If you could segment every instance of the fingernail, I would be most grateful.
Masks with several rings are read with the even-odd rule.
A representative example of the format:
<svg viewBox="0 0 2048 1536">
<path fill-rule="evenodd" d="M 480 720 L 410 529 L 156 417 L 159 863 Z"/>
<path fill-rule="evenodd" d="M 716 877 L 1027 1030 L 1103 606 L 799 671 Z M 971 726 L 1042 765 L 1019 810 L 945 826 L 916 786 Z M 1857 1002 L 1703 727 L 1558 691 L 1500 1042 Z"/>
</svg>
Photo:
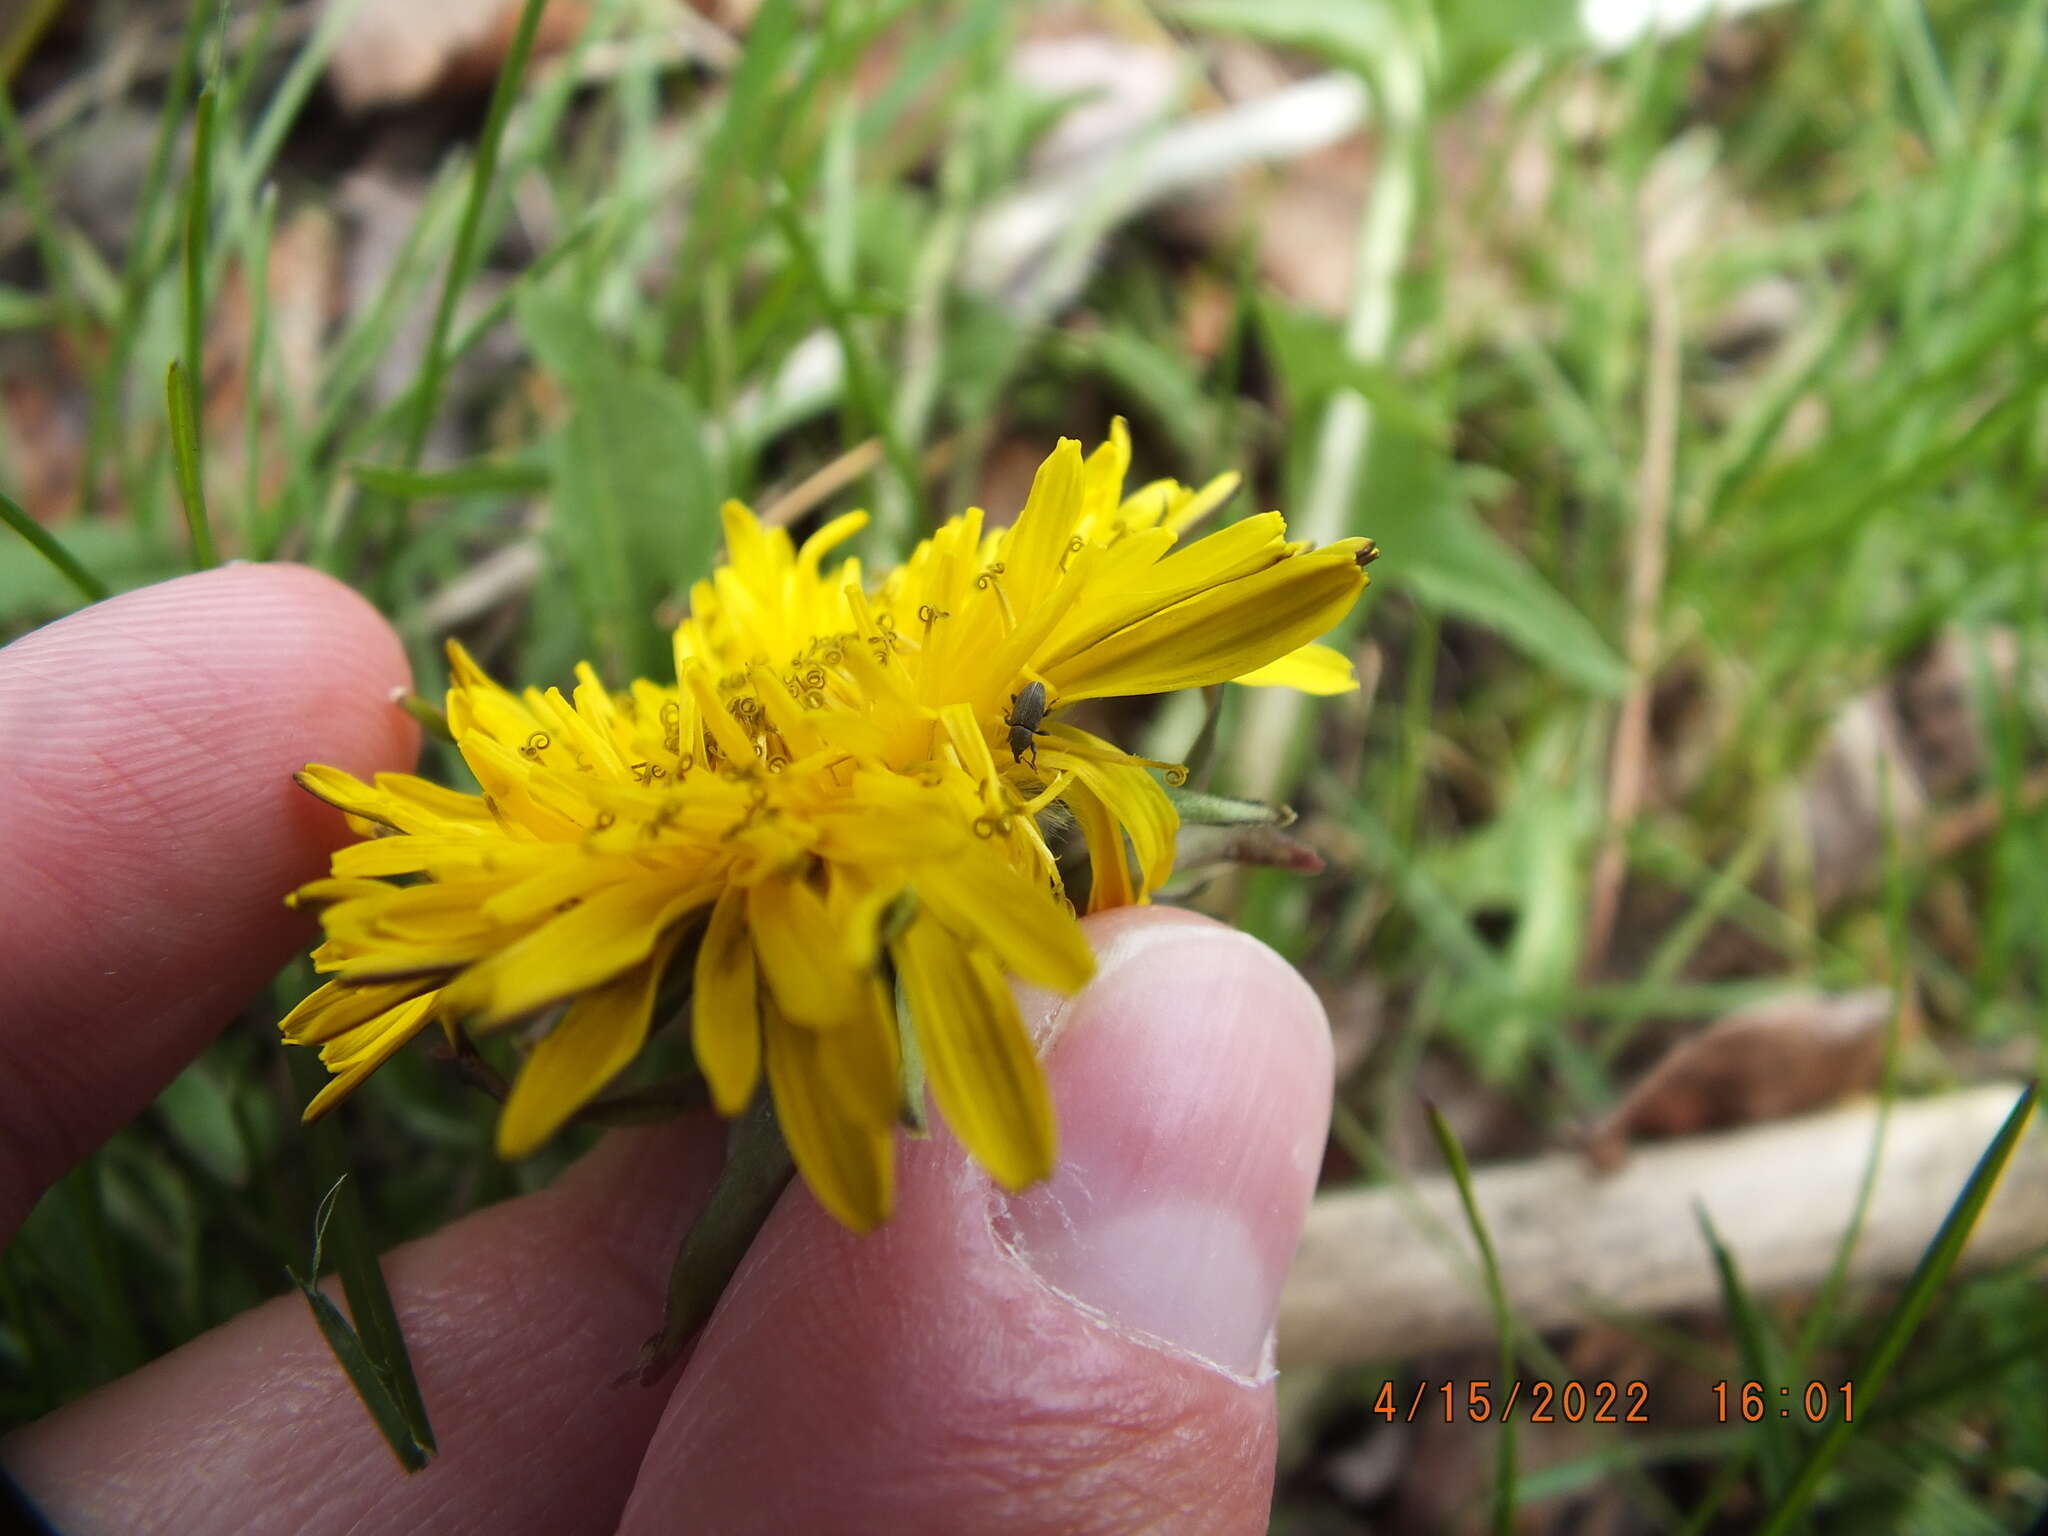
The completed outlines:
<svg viewBox="0 0 2048 1536">
<path fill-rule="evenodd" d="M 1095 981 L 1057 1015 L 1047 1065 L 1060 1125 L 1061 1155 L 1053 1179 L 1019 1196 L 1000 1199 L 995 1219 L 998 1236 L 1043 1283 L 1113 1326 L 1241 1377 L 1259 1378 L 1271 1372 L 1271 1328 L 1320 1164 L 1330 1104 L 1330 1045 L 1324 1010 L 1300 976 L 1265 945 L 1218 925 L 1134 913 L 1107 926 Z"/>
</svg>

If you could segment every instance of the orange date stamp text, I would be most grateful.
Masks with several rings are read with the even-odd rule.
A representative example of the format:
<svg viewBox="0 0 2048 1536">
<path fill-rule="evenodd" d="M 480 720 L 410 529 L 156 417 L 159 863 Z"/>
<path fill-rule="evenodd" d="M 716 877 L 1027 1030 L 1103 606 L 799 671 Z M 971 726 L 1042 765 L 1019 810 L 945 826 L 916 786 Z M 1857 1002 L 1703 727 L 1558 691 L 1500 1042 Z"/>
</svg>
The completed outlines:
<svg viewBox="0 0 2048 1536">
<path fill-rule="evenodd" d="M 1388 1421 L 1484 1423 L 1520 1415 L 1521 1421 L 1535 1423 L 1649 1424 L 1649 1386 L 1642 1380 L 1493 1381 L 1481 1378 L 1435 1381 L 1425 1378 L 1409 1385 L 1384 1382 L 1370 1408 L 1372 1414 Z"/>
</svg>

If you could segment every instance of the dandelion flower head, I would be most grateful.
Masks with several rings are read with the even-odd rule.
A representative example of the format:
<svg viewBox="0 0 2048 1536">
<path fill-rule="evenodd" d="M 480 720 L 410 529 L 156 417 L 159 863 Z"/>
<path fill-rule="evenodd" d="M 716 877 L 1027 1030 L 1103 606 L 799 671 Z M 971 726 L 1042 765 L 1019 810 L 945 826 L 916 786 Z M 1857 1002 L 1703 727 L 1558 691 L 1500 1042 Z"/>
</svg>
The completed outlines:
<svg viewBox="0 0 2048 1536">
<path fill-rule="evenodd" d="M 1167 788 L 1179 770 L 1134 756 L 1066 720 L 1079 702 L 1237 682 L 1333 693 L 1355 686 L 1348 661 L 1313 641 L 1342 617 L 1364 585 L 1370 541 L 1292 544 L 1277 512 L 1183 540 L 1236 489 L 1231 475 L 1194 490 L 1166 480 L 1124 494 L 1130 447 L 1120 421 L 1092 455 L 1062 439 L 1011 526 L 990 528 L 978 508 L 951 519 L 878 582 L 835 552 L 866 523 L 860 512 L 832 519 L 800 544 L 732 502 L 723 509 L 726 561 L 695 587 L 674 639 L 675 681 L 609 688 L 586 663 L 571 690 L 502 688 L 455 644 L 446 718 L 478 793 L 388 773 L 368 784 L 321 764 L 300 773 L 303 787 L 347 813 L 362 839 L 334 853 L 330 875 L 294 893 L 325 929 L 314 963 L 328 979 L 281 1024 L 288 1041 L 318 1048 L 333 1077 L 306 1112 L 322 1114 L 429 1024 L 457 1042 L 509 1029 L 525 1051 L 497 1124 L 500 1153 L 515 1158 L 538 1148 L 628 1068 L 686 979 L 689 1045 L 716 1109 L 730 1117 L 747 1107 L 764 1077 L 794 1162 L 819 1201 L 850 1228 L 870 1229 L 891 1209 L 894 1136 L 904 1119 L 906 1039 L 954 1133 L 1001 1185 L 1017 1190 L 1051 1171 L 1057 1136 L 1042 1068 L 1008 985 L 1011 978 L 1072 994 L 1093 965 L 1046 828 L 1073 827 L 1089 851 L 1088 911 L 1148 900 L 1171 873 L 1178 818 Z"/>
</svg>

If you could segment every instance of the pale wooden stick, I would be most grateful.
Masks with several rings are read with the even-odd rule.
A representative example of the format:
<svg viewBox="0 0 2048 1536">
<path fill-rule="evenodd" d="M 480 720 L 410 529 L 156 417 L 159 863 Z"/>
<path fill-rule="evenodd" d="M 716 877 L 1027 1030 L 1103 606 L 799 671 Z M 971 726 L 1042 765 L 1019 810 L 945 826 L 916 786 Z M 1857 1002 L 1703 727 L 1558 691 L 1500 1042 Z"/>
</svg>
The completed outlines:
<svg viewBox="0 0 2048 1536">
<path fill-rule="evenodd" d="M 1515 1317 L 1528 1328 L 1548 1329 L 1605 1314 L 1719 1309 L 1719 1286 L 1694 1208 L 1703 1205 L 1754 1293 L 1768 1295 L 1815 1288 L 1828 1273 L 1857 1200 L 1879 1122 L 1877 1104 L 1866 1102 L 1825 1114 L 1645 1147 L 1614 1175 L 1602 1176 L 1572 1152 L 1480 1169 L 1473 1181 Z M 1325 1196 L 1315 1203 L 1282 1299 L 1278 1345 L 1282 1365 L 1349 1364 L 1477 1344 L 1495 1337 L 1473 1246 L 1451 1179 L 1435 1174 L 1407 1185 Z M 1893 1106 L 1850 1275 L 1861 1282 L 1897 1280 L 1910 1272 L 2019 1094 L 2018 1083 L 1992 1083 Z M 2037 1131 L 2023 1138 L 1964 1255 L 1963 1265 L 1982 1267 L 2048 1244 L 2048 1138 Z"/>
</svg>

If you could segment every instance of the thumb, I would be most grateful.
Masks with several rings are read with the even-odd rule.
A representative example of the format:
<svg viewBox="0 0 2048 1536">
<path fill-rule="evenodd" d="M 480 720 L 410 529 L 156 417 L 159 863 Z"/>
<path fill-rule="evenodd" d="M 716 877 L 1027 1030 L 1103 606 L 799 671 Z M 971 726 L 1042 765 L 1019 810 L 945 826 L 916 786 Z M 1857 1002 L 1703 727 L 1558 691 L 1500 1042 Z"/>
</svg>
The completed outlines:
<svg viewBox="0 0 2048 1536">
<path fill-rule="evenodd" d="M 1329 1109 L 1330 1050 L 1323 1010 L 1300 976 L 1257 941 L 1187 913 L 1132 909 L 1088 922 L 1100 961 L 1097 979 L 1073 1002 L 1037 1001 L 1053 1037 L 1047 1062 L 1063 1143 L 1056 1177 L 1020 1198 L 1001 1195 L 944 1132 L 902 1148 L 897 1212 L 879 1233 L 857 1238 L 840 1229 L 797 1187 L 779 1204 L 703 1334 L 649 1448 L 622 1530 L 666 1531 L 683 1511 L 695 1528 L 725 1532 L 989 1532 L 1264 1531 L 1276 1452 L 1270 1339 L 1276 1306 L 1320 1162 Z"/>
</svg>

